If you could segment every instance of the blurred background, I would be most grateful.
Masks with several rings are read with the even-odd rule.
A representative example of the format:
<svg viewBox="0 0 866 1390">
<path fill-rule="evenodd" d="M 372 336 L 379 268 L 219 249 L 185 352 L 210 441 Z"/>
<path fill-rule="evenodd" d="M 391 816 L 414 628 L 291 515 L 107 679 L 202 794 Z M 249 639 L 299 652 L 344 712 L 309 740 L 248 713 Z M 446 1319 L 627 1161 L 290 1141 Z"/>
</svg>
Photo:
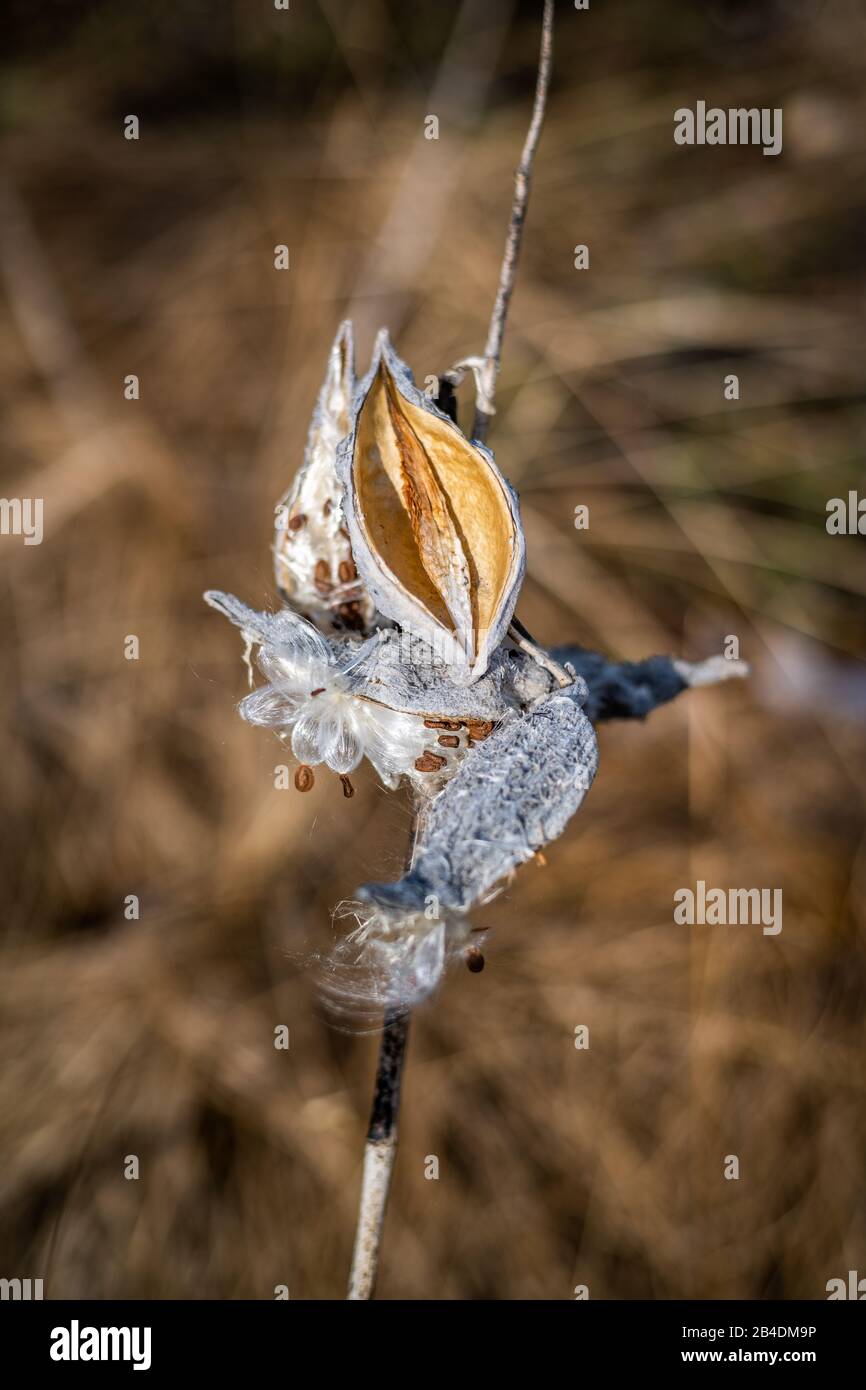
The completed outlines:
<svg viewBox="0 0 866 1390">
<path fill-rule="evenodd" d="M 338 321 L 355 318 L 361 368 L 383 323 L 420 381 L 483 346 L 533 86 L 541 4 L 498 0 L 293 0 L 288 13 L 263 4 L 154 0 L 142 6 L 11 1 L 0 78 L 0 371 L 3 383 L 3 495 L 45 498 L 43 545 L 3 537 L 2 886 L 0 1275 L 45 1278 L 45 1297 L 197 1298 L 343 1297 L 378 1040 L 330 1027 L 304 960 L 331 943 L 330 911 L 363 880 L 399 875 L 410 813 L 366 771 L 351 802 L 323 775 L 307 797 L 273 787 L 280 744 L 235 714 L 246 684 L 238 634 L 200 601 L 205 587 L 227 588 L 260 608 L 276 604 L 269 553 L 274 505 L 301 460 L 310 415 Z M 736 635 L 753 679 L 687 695 L 640 723 L 603 726 L 599 779 L 567 834 L 478 917 L 492 927 L 483 975 L 459 971 L 414 1018 L 379 1297 L 568 1299 L 584 1283 L 593 1298 L 824 1298 L 827 1279 L 866 1269 L 864 1066 L 864 539 L 826 533 L 827 500 L 863 490 L 866 20 L 857 2 L 629 0 L 580 12 L 560 0 L 552 94 L 539 152 L 490 445 L 521 494 L 530 563 L 518 613 L 542 642 L 577 641 L 625 659 L 663 651 L 698 659 Z M 697 104 L 784 108 L 784 151 L 674 145 L 673 111 Z M 674 925 L 673 893 L 695 883 L 783 889 L 784 930 Z M 724 400 L 724 376 L 739 375 L 740 400 Z M 140 140 L 122 138 L 127 114 L 140 117 Z M 123 399 L 127 374 L 140 376 L 140 400 Z M 590 506 L 589 531 L 573 529 L 576 505 Z M 274 270 L 276 244 L 290 247 L 290 270 Z M 574 1050 L 576 1026 L 589 1026 L 590 1050 Z M 291 1029 L 288 1052 L 272 1045 L 279 1024 Z M 425 1180 L 425 1156 L 439 1157 L 439 1181 Z M 739 1181 L 722 1176 L 729 1154 L 740 1159 Z"/>
</svg>

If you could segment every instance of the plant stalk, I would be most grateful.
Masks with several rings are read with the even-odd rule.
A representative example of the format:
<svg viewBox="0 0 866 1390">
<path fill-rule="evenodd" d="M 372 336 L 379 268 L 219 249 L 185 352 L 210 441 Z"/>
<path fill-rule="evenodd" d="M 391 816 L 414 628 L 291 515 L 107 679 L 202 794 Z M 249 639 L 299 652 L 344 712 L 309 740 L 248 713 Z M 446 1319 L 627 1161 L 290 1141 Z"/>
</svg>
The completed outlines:
<svg viewBox="0 0 866 1390">
<path fill-rule="evenodd" d="M 520 160 L 515 175 L 515 188 L 497 292 L 491 316 L 483 358 L 476 377 L 476 405 L 472 436 L 483 444 L 494 410 L 494 399 L 507 314 L 516 278 L 517 265 L 529 196 L 532 167 L 543 124 L 552 67 L 554 0 L 544 0 L 541 43 L 532 115 Z"/>
<path fill-rule="evenodd" d="M 357 1228 L 347 1298 L 351 1301 L 371 1300 L 374 1292 L 386 1210 L 397 1145 L 397 1125 L 410 1015 L 408 1009 L 388 1009 L 385 1013 L 370 1124 L 366 1141 Z M 532 166 L 543 123 L 552 65 L 554 0 L 544 0 L 541 42 L 532 117 L 515 177 L 515 190 L 498 286 L 483 359 L 472 361 L 476 386 L 476 403 L 472 436 L 483 443 L 491 417 L 507 313 L 516 275 L 518 256 L 528 200 Z M 573 678 L 533 642 L 526 629 L 514 620 L 510 636 L 556 677 L 560 685 L 568 684 Z M 416 817 L 411 835 L 408 868 L 413 862 L 421 817 Z"/>
<path fill-rule="evenodd" d="M 369 1130 L 366 1139 L 358 1222 L 347 1298 L 351 1301 L 371 1300 L 374 1292 L 385 1214 L 396 1151 L 401 1082 L 405 1058 L 410 1015 L 408 1010 L 388 1010 L 385 1015 Z"/>
</svg>

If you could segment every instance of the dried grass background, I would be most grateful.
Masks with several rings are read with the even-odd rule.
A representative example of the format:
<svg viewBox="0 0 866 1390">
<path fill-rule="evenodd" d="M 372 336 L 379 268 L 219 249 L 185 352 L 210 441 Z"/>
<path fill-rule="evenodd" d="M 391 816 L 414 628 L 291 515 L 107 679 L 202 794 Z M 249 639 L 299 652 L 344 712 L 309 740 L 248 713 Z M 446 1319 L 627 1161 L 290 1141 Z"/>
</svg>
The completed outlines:
<svg viewBox="0 0 866 1390">
<path fill-rule="evenodd" d="M 200 602 L 208 585 L 269 605 L 271 509 L 298 464 L 327 349 L 339 319 L 355 316 L 363 357 L 384 322 L 419 379 L 482 347 L 533 79 L 540 4 L 353 1 L 266 6 L 166 3 L 10 8 L 16 43 L 3 56 L 0 365 L 4 386 L 3 495 L 45 497 L 45 543 L 3 538 L 2 843 L 3 882 L 0 1274 L 45 1278 L 47 1297 L 269 1298 L 282 1282 L 296 1299 L 344 1295 L 377 1039 L 334 1032 L 321 1016 L 304 956 L 329 944 L 331 908 L 360 882 L 400 872 L 408 808 L 364 773 L 352 802 L 324 775 L 306 798 L 273 787 L 280 745 L 235 716 L 245 679 L 237 636 Z M 413 1022 L 398 1162 L 379 1289 L 381 1298 L 568 1298 L 584 1282 L 593 1297 L 823 1297 L 827 1279 L 866 1268 L 864 1044 L 864 541 L 825 533 L 825 502 L 863 484 L 864 19 L 856 3 L 632 3 L 576 11 L 560 3 L 553 93 L 537 169 L 491 444 L 521 493 L 530 555 L 521 618 L 545 642 L 572 638 L 630 659 L 661 650 L 702 657 L 736 633 L 753 681 L 684 697 L 640 725 L 605 726 L 599 780 L 568 834 L 482 915 L 495 926 L 484 975 L 457 974 Z M 672 112 L 696 103 L 784 107 L 784 153 L 675 147 Z M 710 885 L 783 888 L 784 931 L 674 925 L 673 892 L 700 877 Z M 723 376 L 740 374 L 741 401 L 723 401 Z M 121 138 L 126 113 L 141 115 L 140 142 Z M 141 375 L 141 402 L 122 399 L 128 372 Z M 291 270 L 273 271 L 273 246 L 290 246 Z M 576 504 L 591 506 L 590 531 L 572 529 Z M 578 242 L 590 245 L 590 271 L 571 267 Z M 140 895 L 141 921 L 123 919 L 126 895 Z M 740 1181 L 723 1179 L 725 1155 L 740 1156 Z M 427 114 L 440 117 L 439 142 L 422 139 Z M 273 1049 L 276 1025 L 291 1028 L 290 1051 Z M 126 635 L 139 635 L 141 660 L 124 660 Z M 142 1177 L 124 1180 L 123 1157 L 135 1153 Z M 589 1051 L 572 1046 L 577 1024 L 590 1026 Z M 440 1180 L 424 1180 L 425 1156 L 439 1156 Z"/>
</svg>

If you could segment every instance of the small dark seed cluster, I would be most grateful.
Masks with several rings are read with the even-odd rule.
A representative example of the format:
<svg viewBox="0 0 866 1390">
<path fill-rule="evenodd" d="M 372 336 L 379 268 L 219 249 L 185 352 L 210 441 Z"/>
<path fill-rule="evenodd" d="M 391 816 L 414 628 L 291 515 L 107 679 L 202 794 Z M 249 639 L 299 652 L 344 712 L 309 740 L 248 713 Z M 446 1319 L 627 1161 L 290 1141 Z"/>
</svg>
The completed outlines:
<svg viewBox="0 0 866 1390">
<path fill-rule="evenodd" d="M 364 620 L 361 605 L 357 600 L 345 600 L 334 605 L 334 624 L 339 630 L 364 631 Z M 315 564 L 313 580 L 316 591 L 323 597 L 328 597 L 336 586 L 328 561 L 321 557 Z M 350 557 L 339 562 L 337 581 L 344 586 L 354 583 L 358 578 L 356 566 Z M 303 513 L 296 513 L 287 520 L 287 533 L 298 533 L 307 523 L 307 516 Z M 326 499 L 322 509 L 324 517 L 330 516 L 332 509 L 332 499 Z M 347 542 L 350 538 L 345 526 L 341 525 L 338 532 Z"/>
<path fill-rule="evenodd" d="M 487 738 L 494 730 L 494 722 L 476 719 L 453 720 L 449 719 L 424 718 L 424 727 L 428 729 L 448 731 L 439 734 L 437 742 L 440 746 L 451 749 L 460 747 L 460 732 L 465 729 L 467 733 L 467 745 L 471 747 Z M 437 772 L 445 765 L 446 759 L 428 750 L 414 764 L 416 770 L 422 772 Z"/>
</svg>

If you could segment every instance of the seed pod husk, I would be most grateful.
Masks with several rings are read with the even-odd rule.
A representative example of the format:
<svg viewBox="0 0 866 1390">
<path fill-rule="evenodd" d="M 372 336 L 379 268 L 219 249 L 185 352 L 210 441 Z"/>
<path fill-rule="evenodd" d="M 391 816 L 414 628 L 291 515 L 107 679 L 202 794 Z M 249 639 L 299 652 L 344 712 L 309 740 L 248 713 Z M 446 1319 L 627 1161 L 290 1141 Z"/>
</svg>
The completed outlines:
<svg viewBox="0 0 866 1390">
<path fill-rule="evenodd" d="M 498 469 L 490 451 L 473 442 L 416 387 L 408 368 L 392 349 L 385 329 L 378 336 L 370 371 L 359 386 L 354 405 L 351 431 L 338 450 L 337 473 L 343 488 L 343 507 L 357 568 L 377 608 L 405 631 L 423 638 L 446 663 L 456 683 L 467 685 L 485 673 L 491 655 L 506 634 L 524 573 L 525 549 L 516 496 Z"/>
<path fill-rule="evenodd" d="M 337 445 L 350 429 L 352 400 L 355 386 L 352 326 L 348 320 L 340 326 L 329 355 L 328 366 L 310 428 L 304 462 L 276 509 L 276 534 L 273 548 L 276 583 L 294 609 L 311 619 L 323 632 L 346 629 L 368 632 L 375 610 L 357 575 L 341 508 L 342 492 L 335 470 Z"/>
<path fill-rule="evenodd" d="M 579 706 L 585 692 L 577 684 L 551 693 L 523 715 L 509 714 L 489 738 L 477 745 L 428 808 L 422 820 L 411 869 L 395 883 L 370 883 L 358 891 L 357 898 L 392 909 L 420 911 L 433 892 L 446 909 L 464 913 L 494 894 L 516 868 L 561 834 L 591 785 L 597 769 L 598 747 L 595 732 Z"/>
</svg>

